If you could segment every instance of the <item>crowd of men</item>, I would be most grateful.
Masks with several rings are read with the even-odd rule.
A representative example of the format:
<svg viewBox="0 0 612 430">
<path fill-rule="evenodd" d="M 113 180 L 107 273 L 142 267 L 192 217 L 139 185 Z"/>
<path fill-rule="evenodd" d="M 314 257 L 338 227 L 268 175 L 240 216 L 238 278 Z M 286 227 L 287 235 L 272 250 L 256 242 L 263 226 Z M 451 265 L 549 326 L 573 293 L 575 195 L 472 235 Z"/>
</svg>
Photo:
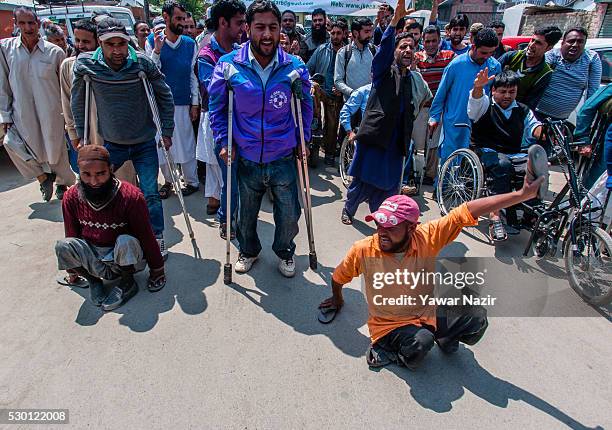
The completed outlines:
<svg viewBox="0 0 612 430">
<path fill-rule="evenodd" d="M 133 274 L 149 265 L 149 291 L 158 291 L 166 284 L 164 261 L 168 255 L 163 236 L 164 220 L 162 201 L 178 191 L 185 197 L 202 189 L 208 215 L 217 215 L 220 237 L 237 237 L 239 254 L 234 271 L 248 273 L 262 250 L 257 231 L 258 212 L 266 192 L 272 197 L 275 228 L 272 250 L 278 257 L 278 270 L 285 277 L 295 276 L 295 242 L 300 212 L 295 158 L 307 157 L 314 165 L 322 148 L 325 166 L 334 168 L 340 144 L 345 137 L 357 144 L 349 174 L 353 177 L 340 218 L 342 223 L 351 225 L 359 204 L 367 202 L 378 233 L 355 244 L 333 274 L 333 297 L 321 303 L 321 318 L 329 322 L 342 305 L 341 286 L 371 269 L 363 267 L 365 257 L 404 254 L 413 257 L 434 257 L 467 226 L 476 224 L 479 216 L 489 214 L 491 239 L 502 240 L 515 230 L 512 220 L 502 221 L 499 210 L 535 196 L 543 180 L 528 174 L 522 188 L 514 192 L 511 185 L 520 151 L 542 139 L 542 118 L 567 119 L 583 97 L 606 101 L 611 95 L 600 90 L 601 62 L 597 54 L 585 48 L 588 33 L 582 28 L 537 27 L 526 49 L 514 51 L 501 43 L 505 25 L 497 20 L 486 25 L 471 23 L 466 15 L 454 16 L 443 31 L 437 24 L 437 0 L 425 28 L 399 0 L 396 8 L 382 4 L 375 19 L 331 20 L 323 9 L 313 10 L 310 34 L 301 34 L 294 11 L 280 11 L 272 1 L 257 0 L 247 9 L 241 0 L 217 0 L 209 10 L 204 24 L 197 23 L 180 3 L 169 0 L 153 23 L 137 22 L 133 38 L 120 20 L 101 15 L 74 23 L 72 41 L 58 25 L 41 23 L 33 10 L 18 7 L 13 14 L 20 35 L 0 41 L 0 121 L 6 134 L 4 147 L 23 177 L 37 178 L 44 201 L 52 199 L 53 190 L 62 203 L 66 236 L 55 246 L 59 267 L 67 273 L 59 281 L 67 285 L 90 287 L 91 301 L 109 311 L 123 305 L 138 291 Z M 428 307 L 409 315 L 382 317 L 371 310 L 369 322 L 373 346 L 368 353 L 368 364 L 378 366 L 393 360 L 414 368 L 436 341 L 445 352 L 455 351 L 459 341 L 472 344 L 481 338 L 487 325 L 484 313 L 450 321 L 441 309 Z M 427 152 L 424 184 L 434 184 L 441 164 L 454 151 L 474 144 L 486 169 L 496 178 L 493 196 L 464 204 L 442 219 L 419 225 L 419 206 L 408 196 L 414 189 L 400 185 L 406 166 L 401 162 L 413 144 L 417 151 Z M 291 106 L 296 81 L 303 97 L 299 99 L 304 138 L 311 143 L 309 152 L 301 150 L 299 123 Z M 180 167 L 182 188 L 177 190 L 160 143 Z M 592 116 L 583 118 L 578 130 L 585 136 L 588 132 Z M 120 280 L 110 292 L 104 291 L 104 279 Z M 231 187 L 227 186 L 229 152 L 232 156 Z M 234 99 L 232 118 L 228 113 L 229 97 Z"/>
</svg>

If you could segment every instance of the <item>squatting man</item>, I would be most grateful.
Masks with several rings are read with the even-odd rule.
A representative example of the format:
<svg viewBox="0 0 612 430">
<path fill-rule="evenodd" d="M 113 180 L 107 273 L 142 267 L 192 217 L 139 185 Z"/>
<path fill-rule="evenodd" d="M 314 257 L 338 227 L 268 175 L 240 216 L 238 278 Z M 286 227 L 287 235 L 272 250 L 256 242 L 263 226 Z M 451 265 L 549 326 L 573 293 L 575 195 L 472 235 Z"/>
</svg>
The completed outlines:
<svg viewBox="0 0 612 430">
<path fill-rule="evenodd" d="M 366 356 L 367 363 L 373 367 L 380 367 L 395 362 L 413 370 L 420 364 L 435 342 L 444 353 L 452 353 L 458 350 L 459 342 L 472 345 L 482 338 L 488 325 L 485 308 L 478 304 L 471 306 L 468 314 L 430 300 L 420 300 L 419 296 L 433 298 L 434 282 L 427 282 L 428 276 L 419 277 L 419 282 L 408 287 L 399 283 L 387 284 L 385 296 L 400 300 L 402 295 L 414 297 L 413 305 L 382 304 L 373 298 L 381 291 L 374 287 L 373 276 L 382 272 L 393 277 L 396 270 L 415 272 L 434 272 L 437 254 L 448 244 L 454 241 L 464 227 L 477 225 L 479 217 L 494 211 L 521 203 L 535 197 L 545 178 L 528 173 L 520 190 L 473 200 L 454 209 L 446 216 L 423 224 L 419 223 L 420 210 L 417 203 L 409 197 L 402 195 L 391 196 L 383 202 L 377 211 L 366 216 L 366 221 L 376 221 L 377 233 L 354 243 L 342 262 L 335 269 L 332 278 L 332 297 L 321 302 L 319 320 L 324 323 L 330 323 L 343 305 L 342 287 L 361 274 L 365 283 L 365 294 L 368 307 L 368 324 L 371 340 Z M 532 166 L 528 166 L 528 172 L 533 172 Z"/>
</svg>

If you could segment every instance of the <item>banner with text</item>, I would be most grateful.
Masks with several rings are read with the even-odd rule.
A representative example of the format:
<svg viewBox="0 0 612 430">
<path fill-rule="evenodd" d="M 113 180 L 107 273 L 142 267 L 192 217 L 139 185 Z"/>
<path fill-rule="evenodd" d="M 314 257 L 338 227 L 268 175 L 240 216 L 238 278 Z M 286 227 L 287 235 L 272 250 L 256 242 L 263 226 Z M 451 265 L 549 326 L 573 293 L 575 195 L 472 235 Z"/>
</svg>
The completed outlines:
<svg viewBox="0 0 612 430">
<path fill-rule="evenodd" d="M 310 13 L 317 8 L 321 8 L 325 10 L 327 14 L 334 15 L 353 15 L 358 16 L 362 13 L 374 16 L 379 6 L 383 2 L 379 1 L 365 0 L 273 0 L 281 11 L 289 9 L 295 12 L 301 12 Z M 397 0 L 385 1 L 395 7 Z M 248 6 L 253 2 L 248 0 L 244 2 Z"/>
</svg>

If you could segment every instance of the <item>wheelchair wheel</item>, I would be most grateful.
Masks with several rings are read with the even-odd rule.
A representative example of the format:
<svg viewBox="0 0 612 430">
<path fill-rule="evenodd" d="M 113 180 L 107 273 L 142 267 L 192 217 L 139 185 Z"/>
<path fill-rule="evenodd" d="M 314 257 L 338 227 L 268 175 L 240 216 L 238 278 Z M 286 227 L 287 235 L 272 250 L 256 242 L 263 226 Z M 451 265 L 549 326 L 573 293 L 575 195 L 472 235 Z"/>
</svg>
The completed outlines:
<svg viewBox="0 0 612 430">
<path fill-rule="evenodd" d="M 564 256 L 566 269 L 571 287 L 589 304 L 604 306 L 612 301 L 612 239 L 604 230 L 593 225 L 589 226 L 583 224 L 574 230 L 575 242 L 571 240 L 569 232 L 565 240 L 564 247 Z"/>
<path fill-rule="evenodd" d="M 484 176 L 482 165 L 477 155 L 472 151 L 468 149 L 460 149 L 453 152 L 447 160 L 443 163 L 439 176 L 437 186 L 437 201 L 443 215 L 447 214 L 453 209 L 468 201 L 478 198 L 481 193 L 483 188 Z"/>
<path fill-rule="evenodd" d="M 340 174 L 343 184 L 347 189 L 352 181 L 352 177 L 348 174 L 348 170 L 353 159 L 355 150 L 355 145 L 354 141 L 350 143 L 347 136 L 342 143 L 340 151 L 340 159 L 339 166 Z"/>
</svg>

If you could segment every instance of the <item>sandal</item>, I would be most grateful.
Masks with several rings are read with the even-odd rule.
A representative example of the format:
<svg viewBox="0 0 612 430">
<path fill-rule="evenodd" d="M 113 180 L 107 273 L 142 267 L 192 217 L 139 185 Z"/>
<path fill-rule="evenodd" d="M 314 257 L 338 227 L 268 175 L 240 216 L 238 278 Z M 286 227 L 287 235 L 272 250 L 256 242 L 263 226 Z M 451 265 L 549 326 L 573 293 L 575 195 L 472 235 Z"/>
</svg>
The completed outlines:
<svg viewBox="0 0 612 430">
<path fill-rule="evenodd" d="M 489 236 L 492 241 L 503 241 L 507 240 L 508 235 L 504 226 L 501 220 L 502 219 L 498 219 L 493 221 L 489 224 Z"/>
<path fill-rule="evenodd" d="M 534 180 L 543 175 L 545 178 L 544 182 L 540 185 L 537 196 L 538 200 L 543 200 L 548 190 L 549 180 L 549 168 L 547 155 L 545 150 L 542 146 L 535 144 L 530 147 L 528 153 L 527 174 L 530 180 Z"/>
<path fill-rule="evenodd" d="M 332 322 L 334 320 L 338 310 L 336 306 L 331 306 L 329 307 L 321 308 L 320 306 L 319 310 L 318 321 L 323 324 L 328 324 Z"/>
<path fill-rule="evenodd" d="M 352 218 L 345 209 L 343 209 L 341 217 L 341 222 L 346 225 L 351 225 L 353 224 L 353 220 Z"/>
<path fill-rule="evenodd" d="M 370 345 L 366 352 L 366 360 L 369 366 L 376 368 L 383 367 L 389 364 L 397 362 L 397 354 L 385 350 L 377 345 Z"/>
<path fill-rule="evenodd" d="M 401 187 L 400 194 L 402 195 L 409 196 L 413 196 L 418 194 L 418 191 L 416 186 L 408 185 L 404 185 Z"/>
<path fill-rule="evenodd" d="M 66 274 L 67 275 L 62 275 L 58 276 L 56 280 L 58 284 L 69 287 L 88 288 L 89 284 L 87 280 L 81 276 L 77 276 L 76 281 L 71 283 L 70 279 L 70 275 Z"/>
<path fill-rule="evenodd" d="M 206 207 L 207 215 L 215 215 L 218 211 L 220 207 L 220 201 L 212 198 L 207 199 L 209 202 Z"/>
<path fill-rule="evenodd" d="M 160 187 L 159 192 L 160 198 L 162 199 L 166 199 L 169 197 L 172 190 L 172 185 L 169 183 L 165 183 L 164 185 Z"/>
</svg>

